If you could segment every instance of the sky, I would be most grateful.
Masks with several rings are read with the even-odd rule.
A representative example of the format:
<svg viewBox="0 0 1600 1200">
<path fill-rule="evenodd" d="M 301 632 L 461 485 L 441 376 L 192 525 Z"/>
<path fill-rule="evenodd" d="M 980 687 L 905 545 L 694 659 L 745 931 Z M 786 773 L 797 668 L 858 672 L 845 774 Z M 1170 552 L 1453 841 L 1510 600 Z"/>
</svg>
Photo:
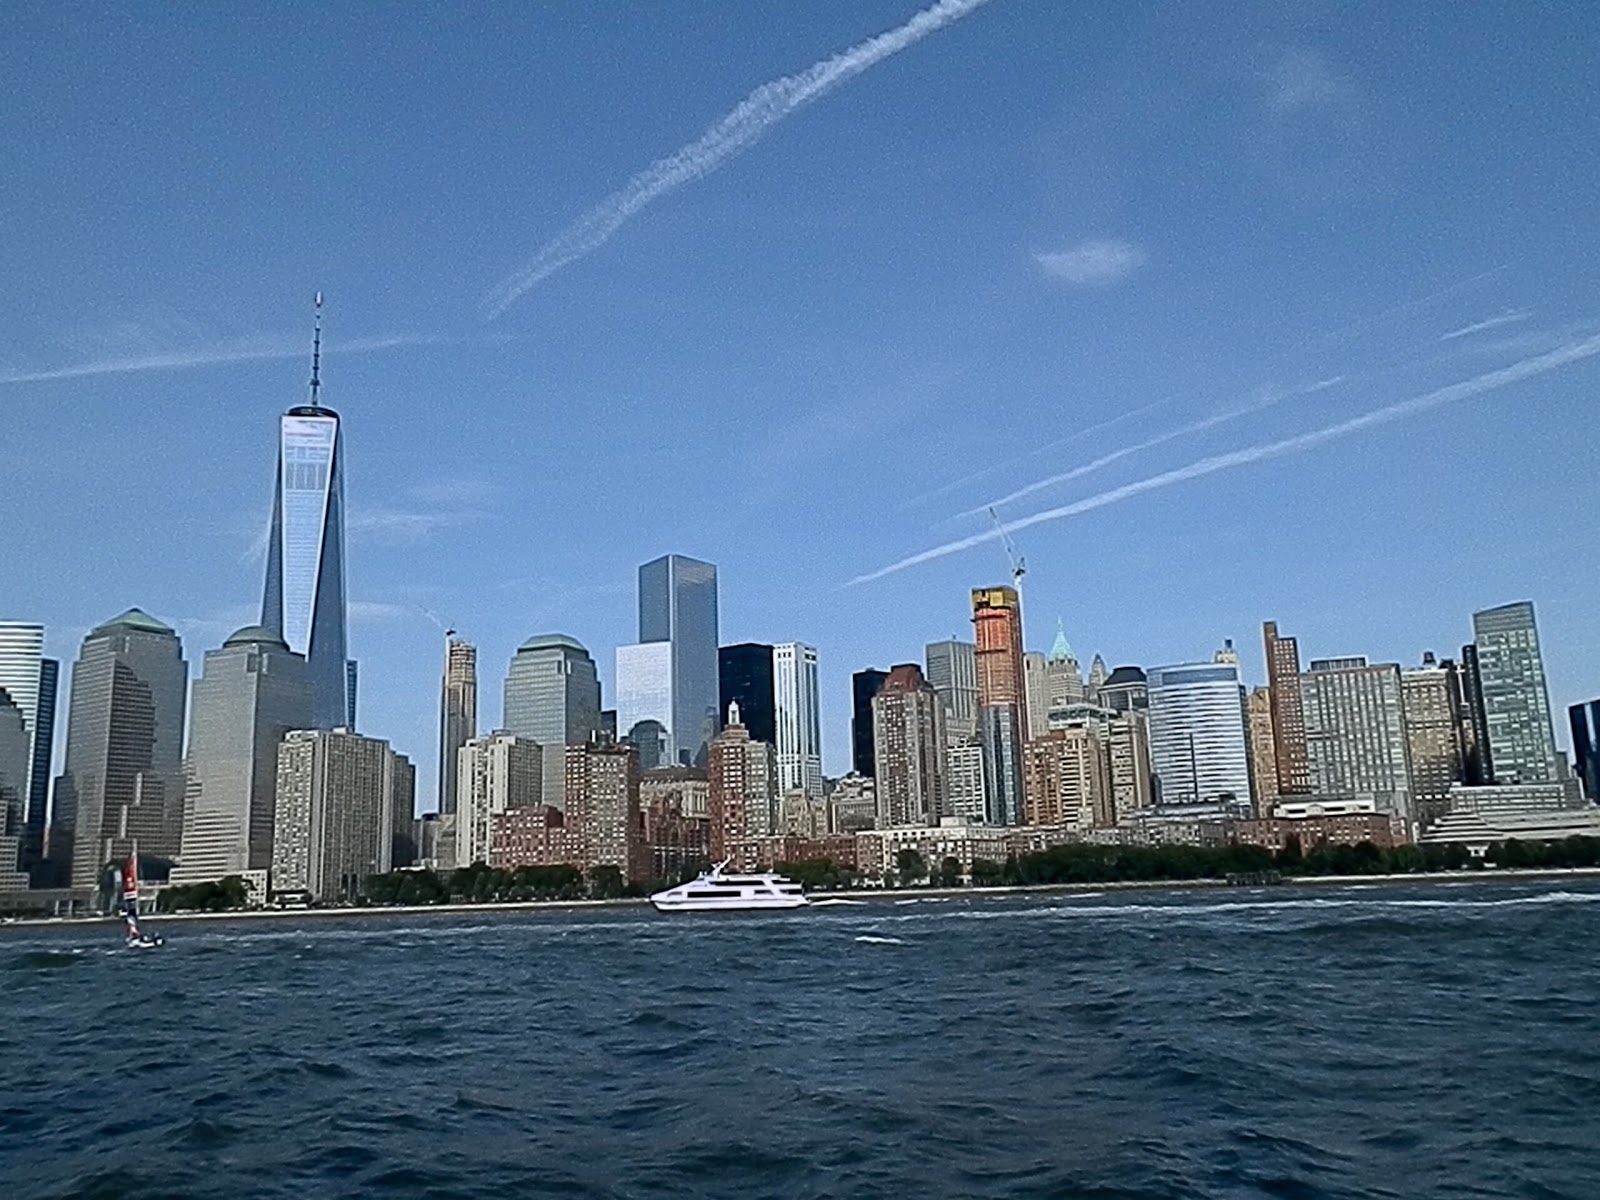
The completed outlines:
<svg viewBox="0 0 1600 1200">
<path fill-rule="evenodd" d="M 591 648 L 609 700 L 615 647 L 636 638 L 636 566 L 671 551 L 719 565 L 722 642 L 800 640 L 819 648 L 826 771 L 847 770 L 850 672 L 921 659 L 924 642 L 971 633 L 968 589 L 1009 579 L 990 505 L 1023 555 L 1026 640 L 1046 650 L 1060 621 L 1083 665 L 1203 660 L 1231 637 L 1251 681 L 1264 681 L 1259 626 L 1271 618 L 1311 657 L 1456 655 L 1477 608 L 1534 600 L 1561 742 L 1566 705 L 1600 695 L 1593 420 L 1600 402 L 1600 13 L 1585 5 L 1185 4 L 989 0 L 819 0 L 782 6 L 619 1 L 607 4 L 16 5 L 0 43 L 0 262 L 0 618 L 46 623 L 48 652 L 70 663 L 86 630 L 134 605 L 176 626 L 191 666 L 259 613 L 279 414 L 306 398 L 312 295 L 325 293 L 323 397 L 345 423 L 352 653 L 361 661 L 361 726 L 418 762 L 420 809 L 432 808 L 443 624 L 478 644 L 481 722 L 494 725 L 509 656 L 530 635 L 562 631 Z"/>
</svg>

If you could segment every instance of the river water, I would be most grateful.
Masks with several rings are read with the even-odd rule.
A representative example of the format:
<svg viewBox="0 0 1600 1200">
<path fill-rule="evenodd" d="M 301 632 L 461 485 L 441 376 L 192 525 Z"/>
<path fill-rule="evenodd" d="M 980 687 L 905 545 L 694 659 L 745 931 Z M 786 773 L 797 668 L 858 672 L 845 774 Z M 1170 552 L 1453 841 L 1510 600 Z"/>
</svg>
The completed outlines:
<svg viewBox="0 0 1600 1200">
<path fill-rule="evenodd" d="M 1600 1197 L 1600 884 L 1579 880 L 950 899 L 835 905 L 792 914 L 667 917 L 631 910 L 164 923 L 164 949 L 125 952 L 113 926 L 0 928 L 0 1196 L 19 1198 L 335 1197 L 1081 1197 L 1105 1200 L 1201 1198 Z"/>
</svg>

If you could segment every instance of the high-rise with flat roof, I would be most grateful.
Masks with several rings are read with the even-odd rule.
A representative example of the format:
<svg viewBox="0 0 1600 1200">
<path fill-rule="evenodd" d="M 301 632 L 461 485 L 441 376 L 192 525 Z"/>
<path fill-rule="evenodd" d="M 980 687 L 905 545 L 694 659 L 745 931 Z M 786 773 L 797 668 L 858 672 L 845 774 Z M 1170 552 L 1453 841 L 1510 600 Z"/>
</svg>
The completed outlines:
<svg viewBox="0 0 1600 1200">
<path fill-rule="evenodd" d="M 1275 622 L 1269 621 L 1263 624 L 1264 647 L 1271 705 L 1270 716 L 1273 731 L 1277 794 L 1281 796 L 1304 794 L 1312 790 L 1304 717 L 1299 683 L 1300 661 L 1296 638 L 1280 636 Z"/>
<path fill-rule="evenodd" d="M 315 696 L 313 718 L 316 728 L 353 727 L 354 673 L 349 665 L 345 562 L 344 452 L 339 414 L 320 403 L 320 294 L 309 403 L 291 408 L 280 420 L 279 452 L 269 543 L 261 625 L 284 640 L 291 650 L 304 656 Z"/>
<path fill-rule="evenodd" d="M 1197 662 L 1152 668 L 1148 673 L 1150 738 L 1152 767 L 1161 805 L 1213 804 L 1229 800 L 1247 804 L 1250 799 L 1250 774 L 1241 681 L 1237 664 L 1224 662 Z"/>
<path fill-rule="evenodd" d="M 776 825 L 778 794 L 775 756 L 772 745 L 753 739 L 744 724 L 737 703 L 731 704 L 725 724 L 708 749 L 708 806 L 710 855 L 716 861 L 732 857 L 741 869 L 755 864 L 743 860 L 739 847 L 750 839 L 771 836 Z"/>
<path fill-rule="evenodd" d="M 875 741 L 876 785 L 879 829 L 911 824 L 936 824 L 941 816 L 950 815 L 947 779 L 947 737 L 944 725 L 944 705 L 916 663 L 895 665 L 872 702 Z"/>
<path fill-rule="evenodd" d="M 774 674 L 774 647 L 768 644 L 743 643 L 718 648 L 719 683 L 719 716 L 725 716 L 731 703 L 738 704 L 744 726 L 756 740 L 777 744 L 777 719 Z"/>
<path fill-rule="evenodd" d="M 563 634 L 534 635 L 521 645 L 511 661 L 504 687 L 503 723 L 505 731 L 542 747 L 542 803 L 558 808 L 565 807 L 565 764 L 563 747 L 587 743 L 601 726 L 600 686 L 594 660 L 579 641 Z"/>
<path fill-rule="evenodd" d="M 945 707 L 947 731 L 952 738 L 976 737 L 978 696 L 976 644 L 951 638 L 944 641 L 929 643 L 925 646 L 925 673 L 928 681 L 939 695 Z"/>
<path fill-rule="evenodd" d="M 888 672 L 875 669 L 865 669 L 852 675 L 852 714 L 851 725 L 852 747 L 852 765 L 855 773 L 867 778 L 874 778 L 876 770 L 875 743 L 872 702 L 888 677 Z"/>
<path fill-rule="evenodd" d="M 1576 771 L 1583 784 L 1589 803 L 1600 803 L 1600 699 L 1569 706 L 1569 719 L 1572 736 Z"/>
<path fill-rule="evenodd" d="M 1449 811 L 1451 785 L 1464 781 L 1464 759 L 1458 708 L 1460 689 L 1454 664 L 1447 660 L 1440 662 L 1429 652 L 1418 667 L 1403 669 L 1400 675 L 1404 725 L 1409 751 L 1412 797 L 1418 820 L 1425 826 Z"/>
<path fill-rule="evenodd" d="M 415 779 L 413 771 L 397 770 L 396 757 L 388 742 L 340 730 L 300 730 L 287 733 L 279 751 L 270 883 L 274 893 L 308 893 L 316 900 L 354 900 L 359 896 L 366 877 L 391 870 L 397 802 L 396 791 Z"/>
<path fill-rule="evenodd" d="M 1269 687 L 1258 687 L 1250 691 L 1247 701 L 1247 717 L 1252 769 L 1253 800 L 1257 817 L 1271 817 L 1271 806 L 1277 795 L 1278 782 L 1276 766 L 1275 744 L 1271 719 L 1271 699 Z"/>
<path fill-rule="evenodd" d="M 461 746 L 458 758 L 456 849 L 458 867 L 489 860 L 495 816 L 511 810 L 542 804 L 544 749 L 534 742 L 501 732 L 469 739 Z M 564 747 L 553 747 L 550 753 L 560 753 L 564 761 Z"/>
<path fill-rule="evenodd" d="M 311 726 L 314 697 L 304 657 L 292 651 L 279 635 L 259 626 L 241 629 L 204 657 L 202 676 L 192 684 L 181 848 L 173 882 L 189 884 L 271 868 L 279 747 L 286 733 Z"/>
<path fill-rule="evenodd" d="M 88 632 L 73 670 L 64 773 L 56 785 L 51 856 L 71 860 L 71 887 L 96 887 L 103 867 L 134 852 L 170 860 L 177 855 L 181 838 L 183 795 L 181 765 L 188 673 L 179 638 L 172 628 L 135 608 Z"/>
<path fill-rule="evenodd" d="M 1405 723 L 1400 670 L 1396 664 L 1369 664 L 1363 656 L 1313 661 L 1300 678 L 1305 737 L 1313 793 L 1321 797 L 1371 800 L 1376 810 L 1404 819 L 1415 818 L 1411 789 L 1411 760 Z"/>
<path fill-rule="evenodd" d="M 475 646 L 461 638 L 449 637 L 446 643 L 444 664 L 441 683 L 440 722 L 440 742 L 438 768 L 438 812 L 451 813 L 457 810 L 458 760 L 460 749 L 468 740 L 477 736 L 477 655 Z"/>
<path fill-rule="evenodd" d="M 25 890 L 29 883 L 28 876 L 19 869 L 21 858 L 21 840 L 26 831 L 25 811 L 30 775 L 32 740 L 22 709 L 4 688 L 0 688 L 0 892 Z"/>
<path fill-rule="evenodd" d="M 667 643 L 672 713 L 667 723 L 673 764 L 705 766 L 707 744 L 717 731 L 719 700 L 718 657 L 718 572 L 715 565 L 672 553 L 642 565 L 638 574 L 639 644 Z"/>
<path fill-rule="evenodd" d="M 43 854 L 43 839 L 53 739 L 57 662 L 42 658 L 44 627 L 40 624 L 0 620 L 0 691 L 7 695 L 20 716 L 28 749 L 22 779 L 13 779 L 8 786 L 17 792 L 15 819 L 17 823 L 18 863 L 0 862 L 0 870 L 13 865 L 27 871 Z"/>
<path fill-rule="evenodd" d="M 1493 777 L 1497 784 L 1557 782 L 1559 778 L 1550 707 L 1533 606 L 1530 602 L 1519 602 L 1479 611 L 1473 615 L 1474 642 L 1477 649 L 1478 681 L 1482 696 Z"/>
<path fill-rule="evenodd" d="M 779 795 L 800 789 L 812 800 L 821 800 L 823 793 L 817 651 L 812 647 L 797 643 L 782 643 L 773 648 L 776 737 L 775 747 Z"/>
<path fill-rule="evenodd" d="M 1024 751 L 1026 824 L 1041 826 L 1057 826 L 1080 831 L 1110 826 L 1116 822 L 1103 724 L 1088 722 L 1070 727 L 1051 730 L 1029 742 Z"/>
<path fill-rule="evenodd" d="M 1022 639 L 1023 635 L 1019 593 L 1011 586 L 972 589 L 971 596 L 975 634 L 979 700 L 979 734 L 985 750 L 985 787 L 991 824 L 1016 825 L 1023 820 L 1023 794 L 1022 749 L 1029 731 Z"/>
</svg>

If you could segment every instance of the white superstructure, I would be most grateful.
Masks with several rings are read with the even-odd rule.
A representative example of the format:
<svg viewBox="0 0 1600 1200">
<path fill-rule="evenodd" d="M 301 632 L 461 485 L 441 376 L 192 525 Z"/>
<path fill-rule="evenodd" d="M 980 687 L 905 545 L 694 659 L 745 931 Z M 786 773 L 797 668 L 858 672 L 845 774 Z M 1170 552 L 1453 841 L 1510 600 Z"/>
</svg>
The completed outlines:
<svg viewBox="0 0 1600 1200">
<path fill-rule="evenodd" d="M 727 864 L 724 860 L 692 881 L 651 895 L 650 902 L 662 912 L 691 911 L 788 909 L 806 906 L 808 902 L 800 885 L 776 873 L 731 874 L 723 872 Z"/>
</svg>

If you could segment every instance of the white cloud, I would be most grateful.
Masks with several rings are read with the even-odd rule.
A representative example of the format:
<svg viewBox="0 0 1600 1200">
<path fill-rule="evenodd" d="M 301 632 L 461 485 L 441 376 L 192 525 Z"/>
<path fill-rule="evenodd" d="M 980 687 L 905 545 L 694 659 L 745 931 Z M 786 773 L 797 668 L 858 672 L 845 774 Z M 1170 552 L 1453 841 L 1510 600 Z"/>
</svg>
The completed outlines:
<svg viewBox="0 0 1600 1200">
<path fill-rule="evenodd" d="M 1035 255 L 1036 260 L 1045 272 L 1052 277 L 1077 285 L 1107 285 L 1120 281 L 1146 262 L 1146 253 L 1137 246 L 1123 240 L 1090 238 L 1071 248 L 1054 252 L 1042 252 Z"/>
</svg>

